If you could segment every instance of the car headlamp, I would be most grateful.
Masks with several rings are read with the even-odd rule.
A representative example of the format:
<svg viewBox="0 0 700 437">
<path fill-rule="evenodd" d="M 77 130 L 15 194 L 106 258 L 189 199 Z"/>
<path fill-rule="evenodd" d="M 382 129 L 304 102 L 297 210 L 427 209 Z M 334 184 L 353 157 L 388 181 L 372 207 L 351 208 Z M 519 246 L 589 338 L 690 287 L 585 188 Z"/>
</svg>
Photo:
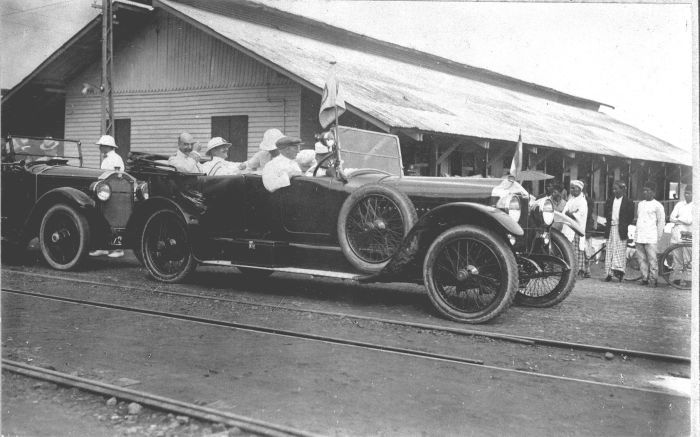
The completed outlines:
<svg viewBox="0 0 700 437">
<path fill-rule="evenodd" d="M 542 219 L 545 225 L 549 226 L 553 223 L 554 219 L 554 209 L 553 204 L 550 199 L 546 199 L 542 204 L 541 209 L 541 213 Z"/>
<path fill-rule="evenodd" d="M 496 207 L 503 210 L 508 213 L 511 218 L 517 222 L 520 218 L 521 213 L 520 206 L 520 202 L 519 197 L 509 193 L 500 198 L 496 203 Z"/>
<path fill-rule="evenodd" d="M 136 193 L 137 197 L 141 200 L 148 200 L 150 196 L 149 190 L 148 183 L 143 181 L 139 181 L 136 185 Z"/>
<path fill-rule="evenodd" d="M 110 199 L 112 193 L 111 188 L 106 182 L 102 181 L 98 181 L 93 183 L 91 187 L 95 194 L 97 198 L 101 201 L 106 201 Z"/>
</svg>

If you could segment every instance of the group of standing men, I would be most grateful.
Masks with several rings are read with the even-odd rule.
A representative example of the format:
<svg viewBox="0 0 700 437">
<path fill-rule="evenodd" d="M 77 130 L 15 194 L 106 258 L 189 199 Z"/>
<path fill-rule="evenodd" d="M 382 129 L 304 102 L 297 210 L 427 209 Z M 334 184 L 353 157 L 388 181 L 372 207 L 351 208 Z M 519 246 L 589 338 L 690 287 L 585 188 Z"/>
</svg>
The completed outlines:
<svg viewBox="0 0 700 437">
<path fill-rule="evenodd" d="M 606 248 L 605 265 L 605 281 L 610 282 L 614 278 L 621 282 L 625 272 L 627 260 L 627 243 L 629 236 L 629 228 L 634 225 L 635 254 L 642 274 L 642 285 L 656 286 L 658 279 L 658 246 L 666 224 L 664 206 L 655 199 L 657 185 L 651 181 L 643 185 L 642 199 L 635 208 L 634 202 L 626 195 L 627 187 L 623 181 L 615 181 L 612 188 L 613 196 L 607 200 L 604 207 Z M 566 202 L 562 199 L 560 187 L 550 184 L 547 188 L 555 209 L 569 216 L 588 237 L 595 224 L 591 198 L 583 193 L 584 183 L 574 179 L 570 184 L 570 193 Z M 669 217 L 672 226 L 670 244 L 681 242 L 681 232 L 690 232 L 692 223 L 692 186 L 685 186 L 684 199 L 675 206 Z M 572 245 L 577 258 L 573 264 L 578 267 L 579 276 L 590 277 L 589 263 L 586 254 L 586 241 L 569 227 L 564 225 L 562 231 Z M 683 260 L 673 260 L 679 263 Z"/>
</svg>

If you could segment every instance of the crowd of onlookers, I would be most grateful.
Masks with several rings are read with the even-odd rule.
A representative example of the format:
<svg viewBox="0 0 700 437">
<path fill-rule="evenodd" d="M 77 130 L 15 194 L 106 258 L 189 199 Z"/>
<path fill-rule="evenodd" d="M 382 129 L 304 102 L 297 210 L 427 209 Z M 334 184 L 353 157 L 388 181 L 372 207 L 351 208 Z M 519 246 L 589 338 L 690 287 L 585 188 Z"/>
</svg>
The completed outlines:
<svg viewBox="0 0 700 437">
<path fill-rule="evenodd" d="M 604 209 L 605 267 L 605 281 L 623 280 L 628 256 L 628 239 L 634 239 L 635 253 L 642 276 L 641 284 L 656 286 L 658 279 L 658 245 L 665 231 L 671 233 L 670 244 L 681 242 L 681 232 L 691 232 L 692 220 L 692 188 L 689 184 L 684 188 L 683 199 L 676 204 L 667 221 L 664 209 L 661 203 L 655 199 L 657 187 L 655 183 L 649 181 L 643 185 L 642 198 L 635 207 L 633 200 L 628 197 L 626 184 L 621 181 L 615 181 L 612 187 L 612 195 L 605 203 Z M 598 217 L 594 214 L 592 199 L 583 192 L 584 184 L 581 180 L 572 180 L 568 192 L 558 184 L 551 182 L 547 183 L 544 197 L 551 200 L 555 209 L 573 219 L 586 236 L 581 237 L 568 226 L 564 225 L 560 228 L 572 245 L 576 256 L 574 266 L 580 278 L 590 278 L 591 255 L 594 250 L 592 241 Z M 689 250 L 685 256 L 690 256 Z"/>
</svg>

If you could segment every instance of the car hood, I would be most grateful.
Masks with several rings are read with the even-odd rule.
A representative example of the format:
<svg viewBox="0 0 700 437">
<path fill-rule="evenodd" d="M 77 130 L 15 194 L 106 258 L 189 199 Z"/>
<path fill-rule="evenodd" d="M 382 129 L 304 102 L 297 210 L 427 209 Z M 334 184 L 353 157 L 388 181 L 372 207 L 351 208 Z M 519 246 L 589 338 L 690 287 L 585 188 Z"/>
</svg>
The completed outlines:
<svg viewBox="0 0 700 437">
<path fill-rule="evenodd" d="M 106 172 L 105 170 L 92 168 L 77 167 L 66 165 L 38 165 L 31 168 L 32 173 L 43 176 L 55 176 L 76 177 L 80 177 L 96 179 Z"/>
<path fill-rule="evenodd" d="M 412 198 L 437 199 L 456 201 L 475 201 L 488 202 L 494 197 L 498 198 L 508 193 L 526 195 L 528 194 L 519 183 L 505 179 L 491 178 L 436 177 L 406 176 L 402 177 L 387 177 L 381 180 L 381 183 L 392 186 L 403 192 Z"/>
</svg>

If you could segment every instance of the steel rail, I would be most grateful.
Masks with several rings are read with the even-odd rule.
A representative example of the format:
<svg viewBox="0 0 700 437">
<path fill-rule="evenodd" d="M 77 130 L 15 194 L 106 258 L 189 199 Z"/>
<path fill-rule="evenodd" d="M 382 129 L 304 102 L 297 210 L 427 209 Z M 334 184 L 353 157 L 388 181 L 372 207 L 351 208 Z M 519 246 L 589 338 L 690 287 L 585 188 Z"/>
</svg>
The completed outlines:
<svg viewBox="0 0 700 437">
<path fill-rule="evenodd" d="M 612 388 L 686 398 L 686 395 L 671 394 L 667 392 L 645 388 L 620 385 L 616 384 L 527 371 L 483 364 L 483 361 L 394 347 L 373 344 L 369 343 L 308 334 L 299 332 L 209 319 L 198 317 L 105 303 L 86 301 L 76 299 L 47 295 L 39 293 L 2 288 L 2 292 L 67 303 L 148 315 L 174 320 L 193 322 L 211 326 L 230 328 L 246 331 L 314 341 L 393 353 L 401 355 L 479 367 L 480 368 L 525 375 L 535 377 L 588 384 Z"/>
<path fill-rule="evenodd" d="M 198 405 L 137 390 L 121 387 L 60 372 L 42 368 L 3 358 L 2 363 L 2 369 L 15 373 L 65 386 L 74 387 L 97 394 L 135 402 L 156 409 L 184 415 L 202 420 L 236 427 L 249 432 L 263 436 L 276 437 L 316 437 L 316 434 L 269 422 L 231 413 L 224 412 Z"/>
<path fill-rule="evenodd" d="M 2 292 L 10 293 L 75 304 L 142 314 L 177 320 L 200 323 L 206 325 L 237 329 L 247 331 L 322 342 L 382 351 L 386 352 L 464 364 L 483 365 L 483 361 L 479 360 L 416 350 L 376 344 L 372 343 L 318 335 L 270 327 L 211 319 L 201 317 L 120 305 L 101 302 L 97 302 L 50 295 L 28 291 L 10 289 L 3 287 Z"/>
<path fill-rule="evenodd" d="M 24 272 L 12 269 L 5 270 L 24 275 L 75 282 L 93 285 L 119 288 L 129 290 L 140 291 L 207 300 L 214 300 L 243 305 L 323 315 L 342 318 L 375 322 L 450 333 L 458 335 L 471 336 L 476 336 L 529 345 L 537 345 L 558 348 L 603 353 L 609 352 L 614 354 L 660 361 L 678 363 L 690 365 L 691 361 L 689 357 L 614 347 L 572 342 L 536 337 L 497 333 L 485 331 L 461 328 L 455 328 L 416 322 L 411 322 L 327 311 L 295 308 L 286 306 L 242 301 L 233 299 L 208 296 L 164 290 L 159 290 L 133 286 L 107 283 L 95 281 L 29 272 Z"/>
</svg>

